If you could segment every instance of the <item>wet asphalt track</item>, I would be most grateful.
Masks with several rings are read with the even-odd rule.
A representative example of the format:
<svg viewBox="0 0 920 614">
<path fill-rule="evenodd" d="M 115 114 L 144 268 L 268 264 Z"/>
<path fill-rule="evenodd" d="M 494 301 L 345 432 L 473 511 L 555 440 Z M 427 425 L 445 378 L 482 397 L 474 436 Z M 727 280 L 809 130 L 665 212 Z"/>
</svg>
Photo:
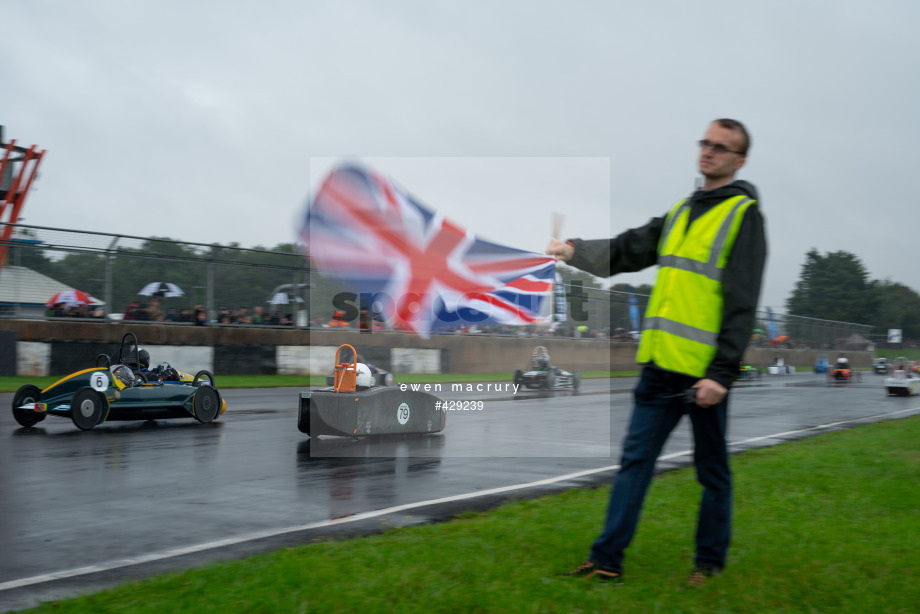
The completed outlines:
<svg viewBox="0 0 920 614">
<path fill-rule="evenodd" d="M 299 389 L 225 390 L 229 410 L 219 421 L 205 426 L 191 420 L 111 423 L 81 433 L 69 420 L 51 417 L 32 429 L 20 429 L 9 412 L 12 394 L 0 394 L 0 612 L 116 584 L 124 580 L 331 536 L 355 534 L 445 518 L 459 511 L 486 507 L 510 496 L 532 496 L 571 487 L 606 483 L 613 473 L 631 405 L 632 380 L 585 380 L 581 396 L 513 398 L 510 394 L 441 391 L 442 399 L 483 400 L 482 411 L 451 411 L 443 434 L 404 440 L 309 439 L 295 428 Z M 880 376 L 867 374 L 862 383 L 846 388 L 828 388 L 822 376 L 796 374 L 740 384 L 733 392 L 729 435 L 734 451 L 764 446 L 863 423 L 920 413 L 920 399 L 886 397 Z M 661 470 L 689 463 L 690 433 L 685 420 L 672 436 L 658 465 Z"/>
</svg>

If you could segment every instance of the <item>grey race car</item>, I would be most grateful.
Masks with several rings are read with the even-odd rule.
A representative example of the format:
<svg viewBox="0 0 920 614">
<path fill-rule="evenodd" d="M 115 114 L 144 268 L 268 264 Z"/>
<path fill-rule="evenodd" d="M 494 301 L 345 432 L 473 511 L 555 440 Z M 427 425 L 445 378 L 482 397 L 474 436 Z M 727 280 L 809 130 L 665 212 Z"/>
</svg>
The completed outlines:
<svg viewBox="0 0 920 614">
<path fill-rule="evenodd" d="M 557 391 L 568 391 L 575 395 L 579 394 L 580 382 L 580 374 L 578 370 L 571 372 L 552 365 L 549 353 L 545 346 L 538 346 L 532 351 L 531 364 L 528 371 L 516 370 L 514 376 L 514 383 L 520 391 L 535 390 L 552 395 Z"/>
</svg>

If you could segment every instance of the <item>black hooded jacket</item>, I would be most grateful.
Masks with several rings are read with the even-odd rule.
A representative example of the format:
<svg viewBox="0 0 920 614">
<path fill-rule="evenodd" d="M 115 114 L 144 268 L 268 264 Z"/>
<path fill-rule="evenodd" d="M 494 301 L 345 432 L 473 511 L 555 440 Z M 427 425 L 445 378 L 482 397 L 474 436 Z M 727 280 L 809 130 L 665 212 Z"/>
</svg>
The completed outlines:
<svg viewBox="0 0 920 614">
<path fill-rule="evenodd" d="M 692 222 L 713 206 L 733 196 L 746 195 L 758 201 L 747 208 L 725 268 L 722 279 L 723 297 L 722 325 L 717 340 L 717 351 L 705 375 L 727 388 L 738 377 L 740 362 L 751 335 L 760 293 L 767 251 L 764 221 L 760 211 L 758 195 L 755 187 L 746 181 L 737 180 L 727 185 L 710 191 L 697 190 L 689 199 L 691 205 L 688 232 L 692 232 Z M 651 219 L 645 226 L 627 231 L 612 239 L 590 240 L 570 239 L 576 250 L 569 264 L 600 277 L 608 277 L 618 273 L 635 272 L 657 264 L 657 249 L 666 216 L 662 216 Z"/>
</svg>

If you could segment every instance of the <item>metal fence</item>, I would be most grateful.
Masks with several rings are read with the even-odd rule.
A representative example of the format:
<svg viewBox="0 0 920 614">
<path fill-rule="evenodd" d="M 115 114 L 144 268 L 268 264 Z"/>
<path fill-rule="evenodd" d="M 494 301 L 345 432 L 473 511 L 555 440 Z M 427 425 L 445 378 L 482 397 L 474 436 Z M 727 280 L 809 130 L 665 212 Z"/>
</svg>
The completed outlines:
<svg viewBox="0 0 920 614">
<path fill-rule="evenodd" d="M 879 340 L 877 335 L 873 334 L 875 326 L 775 313 L 770 311 L 758 310 L 749 344 L 756 346 L 810 349 L 860 350 Z M 636 295 L 632 298 L 628 293 L 595 291 L 591 293 L 591 304 L 609 303 L 611 337 L 625 339 L 633 337 L 631 331 L 642 330 L 641 316 L 636 327 L 636 313 L 644 315 L 648 302 L 648 295 Z M 630 310 L 631 302 L 636 305 L 631 315 Z"/>
<path fill-rule="evenodd" d="M 225 312 L 238 313 L 245 308 L 248 316 L 260 311 L 262 316 L 296 317 L 306 308 L 309 267 L 295 245 L 266 250 L 183 242 L 168 239 L 99 233 L 16 224 L 17 228 L 10 241 L 7 258 L 0 270 L 0 316 L 24 318 L 39 317 L 103 317 L 107 319 L 159 319 L 163 317 L 193 324 L 198 311 L 208 323 L 219 323 Z M 180 288 L 181 294 L 167 293 L 145 296 L 138 293 L 152 282 L 166 282 Z M 49 303 L 59 292 L 82 291 L 93 299 L 83 306 L 70 295 L 62 295 L 58 306 Z M 287 303 L 274 298 L 283 292 Z"/>
<path fill-rule="evenodd" d="M 185 242 L 168 239 L 111 234 L 16 224 L 5 263 L 0 268 L 0 318 L 95 317 L 110 321 L 122 318 L 163 320 L 184 324 L 243 325 L 259 323 L 303 327 L 327 326 L 338 308 L 337 296 L 348 290 L 313 274 L 297 245 L 287 244 L 268 250 Z M 638 337 L 649 296 L 587 287 L 575 281 L 568 284 L 565 321 L 538 327 L 470 327 L 461 332 L 579 336 L 632 340 Z M 857 349 L 871 339 L 873 326 L 758 312 L 751 339 L 753 345 L 845 349 Z M 59 309 L 46 305 L 58 292 L 70 290 L 84 291 L 96 300 L 86 306 L 66 303 Z M 138 293 L 151 282 L 169 282 L 182 290 L 181 296 L 143 296 Z M 348 326 L 358 327 L 357 318 L 349 318 Z"/>
<path fill-rule="evenodd" d="M 875 326 L 798 316 L 758 312 L 752 344 L 761 345 L 775 345 L 791 348 L 849 350 L 865 350 L 878 339 L 873 333 Z"/>
</svg>

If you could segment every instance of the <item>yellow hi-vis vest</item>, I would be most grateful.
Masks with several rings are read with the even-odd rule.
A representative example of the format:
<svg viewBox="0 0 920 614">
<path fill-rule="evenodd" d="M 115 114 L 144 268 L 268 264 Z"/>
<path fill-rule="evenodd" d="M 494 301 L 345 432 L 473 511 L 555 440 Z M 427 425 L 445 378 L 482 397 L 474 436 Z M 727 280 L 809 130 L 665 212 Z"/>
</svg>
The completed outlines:
<svg viewBox="0 0 920 614">
<path fill-rule="evenodd" d="M 646 313 L 637 359 L 641 363 L 653 363 L 663 369 L 696 377 L 703 377 L 716 352 L 723 308 L 722 275 L 746 209 L 757 201 L 746 196 L 738 195 L 727 199 L 699 216 L 692 224 L 692 233 L 687 234 L 690 206 L 686 199 L 677 203 L 667 215 L 658 244 L 658 263 L 660 267 Z"/>
</svg>

